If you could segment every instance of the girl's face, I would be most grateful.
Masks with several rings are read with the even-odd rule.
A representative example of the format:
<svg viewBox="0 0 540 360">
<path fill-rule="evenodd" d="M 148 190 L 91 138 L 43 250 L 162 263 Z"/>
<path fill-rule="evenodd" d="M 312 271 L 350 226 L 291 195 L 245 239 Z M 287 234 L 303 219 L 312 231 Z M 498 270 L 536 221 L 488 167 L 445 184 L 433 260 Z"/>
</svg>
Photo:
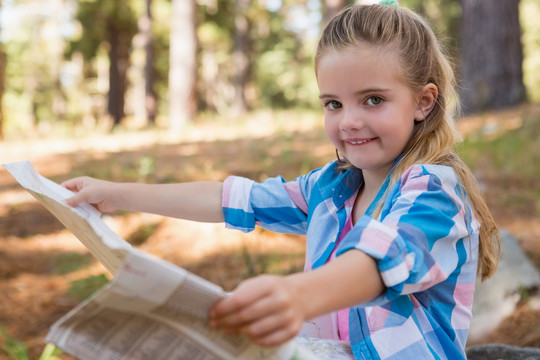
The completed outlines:
<svg viewBox="0 0 540 360">
<path fill-rule="evenodd" d="M 415 121 L 421 121 L 424 117 L 411 90 L 402 79 L 398 56 L 394 50 L 381 51 L 373 47 L 363 46 L 358 48 L 327 52 L 318 62 L 317 76 L 321 100 L 324 107 L 326 133 L 339 152 L 354 166 L 368 172 L 386 177 L 396 158 L 400 155 L 410 138 Z"/>
</svg>

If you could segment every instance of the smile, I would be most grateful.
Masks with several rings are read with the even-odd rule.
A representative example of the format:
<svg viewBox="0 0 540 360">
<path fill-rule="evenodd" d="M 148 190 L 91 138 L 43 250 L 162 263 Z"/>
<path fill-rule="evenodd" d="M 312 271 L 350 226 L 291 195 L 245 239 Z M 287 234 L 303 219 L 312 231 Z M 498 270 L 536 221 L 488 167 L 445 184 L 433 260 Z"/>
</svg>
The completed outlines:
<svg viewBox="0 0 540 360">
<path fill-rule="evenodd" d="M 366 139 L 362 140 L 344 140 L 348 143 L 352 145 L 358 145 L 366 143 L 371 141 L 374 139 Z"/>
</svg>

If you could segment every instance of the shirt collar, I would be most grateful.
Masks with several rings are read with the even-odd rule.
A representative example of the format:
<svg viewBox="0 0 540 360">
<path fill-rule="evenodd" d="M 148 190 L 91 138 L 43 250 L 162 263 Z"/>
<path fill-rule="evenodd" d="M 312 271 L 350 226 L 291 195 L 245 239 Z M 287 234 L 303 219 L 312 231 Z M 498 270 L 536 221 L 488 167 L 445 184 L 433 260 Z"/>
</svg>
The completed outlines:
<svg viewBox="0 0 540 360">
<path fill-rule="evenodd" d="M 333 189 L 332 198 L 335 206 L 339 208 L 343 206 L 347 200 L 357 192 L 361 185 L 363 185 L 364 180 L 362 172 L 360 169 L 353 167 L 346 170 L 342 175 L 338 177 L 339 181 Z"/>
<path fill-rule="evenodd" d="M 339 208 L 343 206 L 348 199 L 356 193 L 364 181 L 362 170 L 355 167 L 352 167 L 344 171 L 337 169 L 338 162 L 336 161 L 334 165 L 334 170 L 337 173 L 341 172 L 341 176 L 337 176 L 336 182 L 332 188 L 332 198 L 335 206 Z M 389 184 L 392 172 L 396 166 L 403 157 L 402 153 L 396 159 L 391 170 L 390 171 L 378 192 L 377 196 L 366 211 L 366 214 L 371 215 L 385 192 Z"/>
</svg>

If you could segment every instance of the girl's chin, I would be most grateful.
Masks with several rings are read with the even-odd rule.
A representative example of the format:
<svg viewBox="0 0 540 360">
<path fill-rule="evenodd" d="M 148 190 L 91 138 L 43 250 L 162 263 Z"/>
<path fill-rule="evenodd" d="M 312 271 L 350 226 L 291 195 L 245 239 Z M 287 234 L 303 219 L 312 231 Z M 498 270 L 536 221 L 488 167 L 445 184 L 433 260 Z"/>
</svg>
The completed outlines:
<svg viewBox="0 0 540 360">
<path fill-rule="evenodd" d="M 351 158 L 344 157 L 350 164 L 359 169 L 366 171 L 373 171 L 377 172 L 381 171 L 386 172 L 390 170 L 393 164 L 393 161 L 389 162 L 381 162 L 373 161 L 373 158 L 369 159 L 365 159 Z"/>
</svg>

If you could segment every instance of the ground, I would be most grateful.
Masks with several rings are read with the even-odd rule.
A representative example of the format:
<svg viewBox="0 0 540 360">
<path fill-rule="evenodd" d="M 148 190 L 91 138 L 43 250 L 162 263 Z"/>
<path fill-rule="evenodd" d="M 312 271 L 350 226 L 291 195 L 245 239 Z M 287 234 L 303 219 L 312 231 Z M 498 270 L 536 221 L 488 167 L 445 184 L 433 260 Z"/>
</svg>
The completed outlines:
<svg viewBox="0 0 540 360">
<path fill-rule="evenodd" d="M 30 139 L 0 144 L 0 162 L 30 159 L 41 174 L 59 182 L 76 175 L 86 174 L 115 180 L 160 182 L 185 181 L 197 179 L 222 180 L 229 174 L 245 175 L 258 180 L 264 179 L 269 169 L 290 179 L 297 173 L 318 167 L 334 157 L 321 130 L 309 123 L 297 128 L 276 128 L 263 121 L 242 137 L 223 130 L 217 135 L 209 126 L 193 130 L 189 139 L 170 138 L 166 133 L 154 130 L 112 135 L 104 135 L 67 140 L 44 140 Z M 6 171 L 0 171 L 0 325 L 15 339 L 23 343 L 32 359 L 37 359 L 44 346 L 43 340 L 51 324 L 81 301 L 89 292 L 104 282 L 107 272 L 63 226 L 16 184 Z M 263 272 L 284 273 L 302 270 L 304 250 L 302 237 L 279 235 L 258 229 L 249 235 L 224 229 L 221 224 L 201 224 L 142 214 L 116 213 L 105 218 L 110 226 L 133 245 L 183 267 L 231 291 L 243 279 Z M 485 168 L 479 173 L 489 204 L 498 224 L 513 234 L 536 265 L 540 269 L 540 226 L 534 205 L 524 202 L 519 211 L 491 200 L 502 192 L 509 194 L 520 191 L 510 182 L 501 182 L 494 171 Z M 524 300 L 515 313 L 483 341 L 540 347 L 540 312 L 531 308 Z M 477 126 L 473 118 L 463 123 L 464 128 Z M 0 350 L 0 360 L 9 358 Z M 266 134 L 252 138 L 253 132 Z"/>
</svg>

